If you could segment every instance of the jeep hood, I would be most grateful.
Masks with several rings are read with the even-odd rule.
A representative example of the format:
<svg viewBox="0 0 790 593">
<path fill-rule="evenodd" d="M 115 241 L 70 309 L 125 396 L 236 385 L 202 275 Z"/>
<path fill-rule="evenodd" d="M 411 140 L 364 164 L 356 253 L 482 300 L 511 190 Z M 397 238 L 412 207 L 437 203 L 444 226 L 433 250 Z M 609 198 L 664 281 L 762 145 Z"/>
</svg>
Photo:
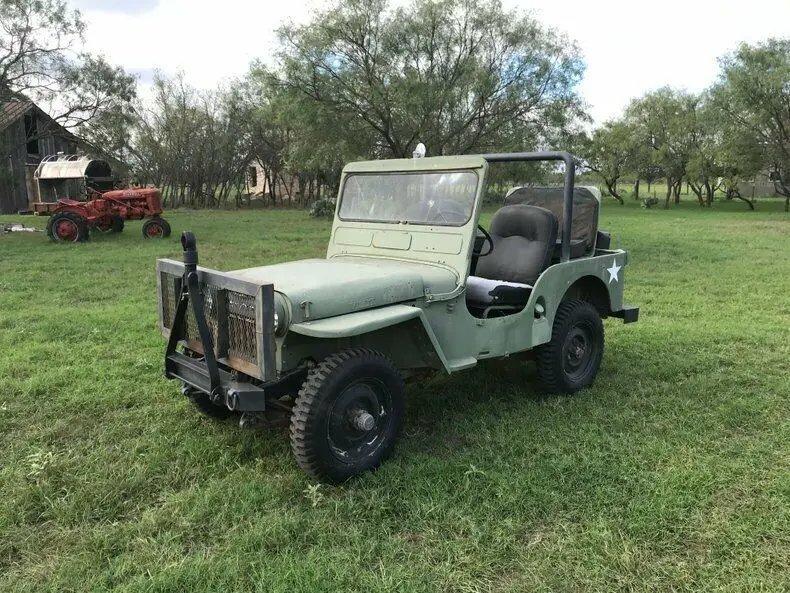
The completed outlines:
<svg viewBox="0 0 790 593">
<path fill-rule="evenodd" d="M 225 274 L 233 277 L 260 284 L 273 284 L 274 290 L 287 298 L 291 305 L 291 322 L 297 323 L 307 320 L 302 302 L 309 302 L 309 320 L 319 319 L 416 299 L 424 296 L 427 291 L 433 294 L 448 293 L 455 289 L 458 280 L 456 274 L 449 270 L 436 266 L 392 260 L 354 257 L 337 257 L 332 259 L 310 259 L 232 271 Z"/>
</svg>

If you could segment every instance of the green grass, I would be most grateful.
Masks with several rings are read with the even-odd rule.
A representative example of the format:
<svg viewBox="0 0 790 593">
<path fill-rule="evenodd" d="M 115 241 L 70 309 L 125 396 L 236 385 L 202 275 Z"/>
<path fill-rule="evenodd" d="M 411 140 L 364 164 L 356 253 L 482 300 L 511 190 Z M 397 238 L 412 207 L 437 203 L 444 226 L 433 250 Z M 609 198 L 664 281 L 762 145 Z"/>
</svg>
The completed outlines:
<svg viewBox="0 0 790 593">
<path fill-rule="evenodd" d="M 573 397 L 544 396 L 537 388 L 534 366 L 514 360 L 492 362 L 458 375 L 438 377 L 408 389 L 407 425 L 394 458 L 379 471 L 342 487 L 312 487 L 291 459 L 286 430 L 259 432 L 202 420 L 161 372 L 164 343 L 157 332 L 154 260 L 164 256 L 179 257 L 178 232 L 195 230 L 204 266 L 228 269 L 322 255 L 331 225 L 295 211 L 171 213 L 174 236 L 163 242 L 144 242 L 139 223 L 129 222 L 123 236 L 100 236 L 85 245 L 55 245 L 42 233 L 0 235 L 0 590 L 5 591 L 524 591 L 788 591 L 790 582 L 790 222 L 779 201 L 761 201 L 755 214 L 735 202 L 702 211 L 689 200 L 667 211 L 606 203 L 601 227 L 613 232 L 615 245 L 631 250 L 626 286 L 627 302 L 641 306 L 641 322 L 629 326 L 607 320 L 607 349 L 595 387 Z M 43 227 L 45 220 L 32 217 L 0 217 Z"/>
</svg>

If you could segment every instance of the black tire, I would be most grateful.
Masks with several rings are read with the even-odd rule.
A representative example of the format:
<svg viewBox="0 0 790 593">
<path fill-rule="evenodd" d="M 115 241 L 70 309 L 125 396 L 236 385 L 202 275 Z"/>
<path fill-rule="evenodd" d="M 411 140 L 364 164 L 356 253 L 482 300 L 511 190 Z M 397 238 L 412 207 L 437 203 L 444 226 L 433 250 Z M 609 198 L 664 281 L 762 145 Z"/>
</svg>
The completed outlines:
<svg viewBox="0 0 790 593">
<path fill-rule="evenodd" d="M 73 212 L 67 211 L 62 211 L 56 213 L 50 217 L 47 226 L 47 233 L 54 242 L 83 242 L 89 239 L 89 229 L 87 220 L 82 216 Z"/>
<path fill-rule="evenodd" d="M 316 481 L 339 485 L 352 477 L 376 468 L 392 454 L 403 424 L 405 403 L 403 378 L 394 364 L 379 352 L 365 349 L 350 349 L 328 356 L 310 371 L 299 392 L 292 411 L 290 430 L 291 447 L 298 465 Z"/>
<path fill-rule="evenodd" d="M 125 221 L 123 217 L 118 215 L 111 215 L 111 230 L 114 232 L 119 233 L 123 231 L 125 225 Z"/>
<path fill-rule="evenodd" d="M 171 234 L 171 227 L 168 221 L 163 218 L 157 217 L 153 218 L 162 224 L 164 228 L 164 237 L 166 238 L 170 236 Z"/>
<path fill-rule="evenodd" d="M 592 385 L 600 366 L 604 349 L 604 328 L 598 311 L 591 303 L 581 300 L 562 301 L 557 311 L 554 321 L 551 341 L 536 348 L 536 358 L 538 374 L 545 389 L 551 393 L 562 393 L 571 394 Z"/>
<path fill-rule="evenodd" d="M 234 413 L 225 406 L 222 406 L 212 403 L 208 395 L 189 386 L 182 386 L 182 392 L 188 399 L 193 406 L 203 415 L 213 420 L 223 421 L 229 417 Z"/>
<path fill-rule="evenodd" d="M 158 218 L 153 218 L 148 220 L 143 224 L 142 229 L 143 236 L 148 239 L 162 239 L 168 237 L 170 234 L 170 226 L 164 219 Z"/>
</svg>

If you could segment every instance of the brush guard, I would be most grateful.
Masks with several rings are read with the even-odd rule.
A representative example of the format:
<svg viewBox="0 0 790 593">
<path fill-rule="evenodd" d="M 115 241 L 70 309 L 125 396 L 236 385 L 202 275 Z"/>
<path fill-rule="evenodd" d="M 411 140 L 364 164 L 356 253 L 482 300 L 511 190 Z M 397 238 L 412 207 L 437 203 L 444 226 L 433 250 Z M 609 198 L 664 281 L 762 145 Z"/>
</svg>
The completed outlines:
<svg viewBox="0 0 790 593">
<path fill-rule="evenodd" d="M 297 391 L 306 374 L 306 369 L 300 369 L 278 376 L 275 371 L 274 297 L 272 284 L 259 286 L 214 271 L 198 268 L 198 255 L 194 233 L 182 233 L 183 263 L 170 260 L 159 260 L 157 265 L 160 303 L 160 324 L 167 337 L 164 370 L 165 378 L 180 380 L 184 385 L 207 394 L 214 404 L 239 412 L 265 412 L 269 407 L 282 408 L 282 402 L 275 403 L 276 399 Z M 171 309 L 167 299 L 175 300 L 175 310 Z M 179 345 L 184 347 L 185 352 L 178 352 Z M 246 351 L 246 358 L 239 354 Z"/>
</svg>

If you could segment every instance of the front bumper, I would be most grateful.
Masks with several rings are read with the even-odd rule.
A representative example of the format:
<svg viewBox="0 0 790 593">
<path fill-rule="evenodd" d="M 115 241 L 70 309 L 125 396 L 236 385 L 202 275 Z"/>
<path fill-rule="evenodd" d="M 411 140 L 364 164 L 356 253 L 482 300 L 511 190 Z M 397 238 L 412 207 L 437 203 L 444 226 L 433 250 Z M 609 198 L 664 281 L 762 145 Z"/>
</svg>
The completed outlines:
<svg viewBox="0 0 790 593">
<path fill-rule="evenodd" d="M 233 411 L 246 412 L 264 412 L 271 406 L 272 400 L 297 392 L 306 375 L 306 369 L 298 369 L 266 384 L 257 384 L 236 380 L 232 374 L 223 368 L 218 368 L 219 384 L 216 388 L 212 386 L 208 364 L 205 359 L 197 359 L 178 352 L 167 352 L 165 359 L 165 377 L 180 380 L 184 385 L 207 394 L 215 405 L 224 406 Z"/>
</svg>

